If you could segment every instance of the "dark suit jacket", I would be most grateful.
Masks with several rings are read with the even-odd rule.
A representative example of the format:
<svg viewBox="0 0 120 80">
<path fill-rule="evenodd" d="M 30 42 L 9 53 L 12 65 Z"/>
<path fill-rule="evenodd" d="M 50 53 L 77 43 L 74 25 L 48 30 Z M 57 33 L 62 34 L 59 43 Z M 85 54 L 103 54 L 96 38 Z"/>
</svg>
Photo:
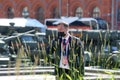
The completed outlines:
<svg viewBox="0 0 120 80">
<path fill-rule="evenodd" d="M 68 55 L 68 60 L 70 67 L 71 71 L 75 69 L 78 70 L 80 75 L 84 75 L 84 48 L 82 43 L 80 39 L 81 38 L 78 38 L 74 36 L 70 36 L 69 39 Z M 52 60 L 53 64 L 55 64 L 57 68 L 59 65 L 61 53 L 61 46 L 62 38 L 57 38 L 59 39 L 55 39 L 52 41 L 52 45 L 49 51 L 51 55 L 53 55 L 52 59 L 53 61 Z"/>
</svg>

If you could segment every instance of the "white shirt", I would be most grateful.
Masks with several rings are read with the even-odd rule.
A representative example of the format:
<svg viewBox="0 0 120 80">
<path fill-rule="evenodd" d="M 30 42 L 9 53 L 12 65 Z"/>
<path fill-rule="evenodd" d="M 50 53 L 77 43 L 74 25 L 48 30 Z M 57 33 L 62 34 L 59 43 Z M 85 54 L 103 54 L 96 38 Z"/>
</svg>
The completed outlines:
<svg viewBox="0 0 120 80">
<path fill-rule="evenodd" d="M 63 63 L 63 56 L 64 58 L 63 53 L 63 49 L 62 51 L 63 47 L 63 44 L 61 42 L 61 55 L 59 67 L 62 68 L 66 69 L 70 69 L 69 64 L 69 63 L 65 65 Z M 66 39 L 66 51 L 65 49 L 66 53 L 67 57 L 68 57 L 68 53 L 66 52 L 68 52 L 69 40 L 70 35 L 69 34 L 66 38 L 62 38 L 62 39 Z M 68 62 L 68 59 L 67 60 Z"/>
</svg>

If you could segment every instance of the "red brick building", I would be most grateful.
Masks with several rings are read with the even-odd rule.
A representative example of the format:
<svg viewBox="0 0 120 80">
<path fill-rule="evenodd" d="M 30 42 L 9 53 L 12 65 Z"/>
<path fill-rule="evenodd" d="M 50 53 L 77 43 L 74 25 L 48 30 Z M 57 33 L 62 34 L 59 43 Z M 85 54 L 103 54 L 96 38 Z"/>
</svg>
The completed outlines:
<svg viewBox="0 0 120 80">
<path fill-rule="evenodd" d="M 70 16 L 87 17 L 100 17 L 108 21 L 111 26 L 114 26 L 110 28 L 113 29 L 120 29 L 120 4 L 119 6 L 120 0 L 0 0 L 0 18 L 5 18 L 22 17 L 29 17 L 38 19 L 40 22 L 44 22 L 44 19 L 49 18 L 57 18 L 61 16 Z"/>
</svg>

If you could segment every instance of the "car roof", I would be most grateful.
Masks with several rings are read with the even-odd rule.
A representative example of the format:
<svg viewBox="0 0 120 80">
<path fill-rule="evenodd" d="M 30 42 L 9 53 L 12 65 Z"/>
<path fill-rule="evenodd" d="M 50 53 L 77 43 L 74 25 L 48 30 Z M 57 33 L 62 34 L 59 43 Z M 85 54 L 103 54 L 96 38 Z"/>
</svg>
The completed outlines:
<svg viewBox="0 0 120 80">
<path fill-rule="evenodd" d="M 94 18 L 81 18 L 77 21 L 92 21 L 90 20 L 98 21 Z"/>
</svg>

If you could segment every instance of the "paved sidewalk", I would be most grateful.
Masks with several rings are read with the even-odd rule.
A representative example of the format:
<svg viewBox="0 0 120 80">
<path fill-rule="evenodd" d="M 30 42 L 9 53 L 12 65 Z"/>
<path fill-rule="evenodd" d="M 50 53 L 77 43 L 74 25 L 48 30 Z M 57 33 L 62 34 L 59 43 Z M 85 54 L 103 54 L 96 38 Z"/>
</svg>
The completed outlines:
<svg viewBox="0 0 120 80">
<path fill-rule="evenodd" d="M 0 76 L 0 80 L 56 80 L 55 76 L 51 75 L 18 75 L 20 76 L 14 75 L 10 75 L 12 76 Z"/>
<path fill-rule="evenodd" d="M 84 80 L 120 80 L 120 75 L 111 75 L 107 74 L 95 73 L 87 73 L 89 72 L 85 73 L 86 77 L 85 75 Z"/>
<path fill-rule="evenodd" d="M 107 73 L 106 74 L 116 75 L 120 75 L 120 69 L 113 70 L 109 69 L 102 69 L 94 67 L 90 66 L 92 67 L 85 67 L 85 72 L 100 73 L 105 73 L 103 74 Z"/>
<path fill-rule="evenodd" d="M 98 67 L 98 69 L 93 67 L 85 67 L 85 73 L 84 80 L 120 80 L 120 69 L 118 70 L 103 69 L 99 69 Z M 11 74 L 13 75 L 1 75 L 4 74 L 7 72 L 7 68 L 1 68 L 0 71 L 1 71 L 0 74 L 1 72 L 0 80 L 9 80 L 7 79 L 12 80 L 56 80 L 56 76 L 55 76 L 51 74 L 52 75 L 48 74 L 32 74 L 34 73 L 28 74 L 26 74 L 31 72 L 27 72 L 25 71 L 29 71 L 29 67 L 26 69 L 21 68 L 20 71 L 20 72 L 25 74 L 19 75 L 21 74 L 15 75 Z M 43 67 L 45 68 L 41 67 L 34 67 L 36 68 L 32 69 L 33 72 L 36 71 L 36 73 L 38 72 L 41 73 L 41 69 L 44 73 L 43 69 L 44 70 L 47 72 L 54 72 L 53 68 L 54 67 Z M 14 70 L 14 68 L 10 68 L 8 72 L 9 73 L 15 73 Z M 52 69 L 53 71 L 51 71 Z"/>
<path fill-rule="evenodd" d="M 85 75 L 84 80 L 120 80 L 120 69 L 116 70 L 105 69 L 101 69 L 93 67 L 85 67 Z"/>
</svg>

